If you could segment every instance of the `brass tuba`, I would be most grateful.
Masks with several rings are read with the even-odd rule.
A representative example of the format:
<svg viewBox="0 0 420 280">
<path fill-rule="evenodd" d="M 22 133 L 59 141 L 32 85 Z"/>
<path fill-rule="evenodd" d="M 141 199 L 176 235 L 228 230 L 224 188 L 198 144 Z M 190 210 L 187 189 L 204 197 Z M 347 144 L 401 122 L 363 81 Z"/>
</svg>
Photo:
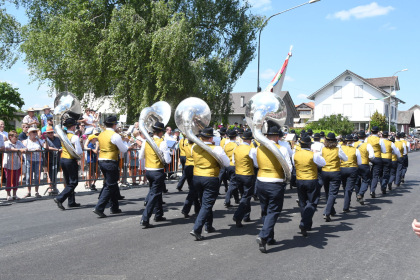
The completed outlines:
<svg viewBox="0 0 420 280">
<path fill-rule="evenodd" d="M 291 172 L 289 166 L 277 147 L 269 140 L 264 136 L 262 131 L 265 127 L 268 121 L 277 125 L 281 128 L 285 124 L 287 116 L 287 109 L 285 103 L 279 96 L 272 92 L 260 92 L 252 97 L 246 106 L 245 115 L 247 124 L 248 124 L 252 131 L 254 138 L 273 153 L 280 163 L 283 169 L 287 183 L 291 178 Z"/>
<path fill-rule="evenodd" d="M 77 120 L 80 118 L 82 110 L 81 109 L 81 105 L 78 99 L 71 93 L 66 91 L 67 92 L 62 92 L 57 95 L 54 101 L 54 114 L 53 118 L 55 125 L 55 131 L 61 141 L 63 146 L 66 148 L 70 155 L 78 160 L 81 159 L 81 155 L 77 154 L 75 149 L 73 145 L 70 141 L 65 133 L 62 128 L 62 122 L 68 118 L 72 117 Z"/>
<path fill-rule="evenodd" d="M 171 113 L 171 107 L 167 102 L 163 101 L 159 101 L 155 103 L 150 107 L 147 107 L 142 110 L 139 119 L 139 128 L 145 137 L 146 140 L 152 148 L 159 158 L 162 163 L 166 164 L 163 153 L 162 152 L 151 137 L 150 138 L 149 132 L 153 132 L 152 126 L 158 121 L 161 122 L 166 126 L 169 121 Z"/>
<path fill-rule="evenodd" d="M 201 130 L 209 125 L 211 118 L 211 112 L 209 107 L 206 102 L 201 99 L 194 97 L 190 97 L 183 100 L 177 107 L 175 113 L 175 122 L 177 126 L 187 138 L 202 148 L 212 156 L 214 157 L 221 167 L 223 167 L 222 161 L 213 151 L 210 147 L 205 144 L 198 138 L 196 136 L 199 132 Z"/>
</svg>

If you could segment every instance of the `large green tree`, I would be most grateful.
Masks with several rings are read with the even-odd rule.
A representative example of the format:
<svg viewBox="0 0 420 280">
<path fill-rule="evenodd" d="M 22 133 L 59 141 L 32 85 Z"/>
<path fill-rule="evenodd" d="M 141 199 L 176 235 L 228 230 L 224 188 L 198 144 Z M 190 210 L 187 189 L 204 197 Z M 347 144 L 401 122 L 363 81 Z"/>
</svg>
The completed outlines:
<svg viewBox="0 0 420 280">
<path fill-rule="evenodd" d="M 5 130 L 13 129 L 15 128 L 9 125 L 9 121 L 11 121 L 15 118 L 13 117 L 14 113 L 21 109 L 24 104 L 24 102 L 19 93 L 17 88 L 13 88 L 9 83 L 5 82 L 0 82 L 0 117 L 5 123 Z"/>
<path fill-rule="evenodd" d="M 374 126 L 376 126 L 378 127 L 380 131 L 388 131 L 388 123 L 387 119 L 385 115 L 381 114 L 377 111 L 376 110 L 374 114 L 372 114 L 370 122 L 370 128 Z"/>
<path fill-rule="evenodd" d="M 240 0 L 170 0 L 166 1 L 140 0 L 135 1 L 119 0 L 16 0 L 17 3 L 26 8 L 30 23 L 23 27 L 23 42 L 21 49 L 25 55 L 25 60 L 37 80 L 49 82 L 52 87 L 61 90 L 68 90 L 81 97 L 87 92 L 92 92 L 96 96 L 113 95 L 119 105 L 126 108 L 129 118 L 136 119 L 141 109 L 159 100 L 165 100 L 175 107 L 183 99 L 190 96 L 202 97 L 209 105 L 212 110 L 214 120 L 221 118 L 225 123 L 230 110 L 229 93 L 254 56 L 255 50 L 255 36 L 262 23 L 262 18 L 250 14 L 248 3 Z"/>
<path fill-rule="evenodd" d="M 354 129 L 354 125 L 350 122 L 348 118 L 340 114 L 335 115 L 335 114 L 332 115 L 323 117 L 317 121 L 313 122 L 309 124 L 305 127 L 306 129 L 310 128 L 316 130 L 322 130 L 333 131 L 338 134 L 345 135 L 350 134 L 352 133 Z"/>
<path fill-rule="evenodd" d="M 21 41 L 20 33 L 21 27 L 20 23 L 11 15 L 6 12 L 6 1 L 0 0 L 0 68 L 8 68 L 12 66 L 19 56 L 17 50 Z"/>
</svg>

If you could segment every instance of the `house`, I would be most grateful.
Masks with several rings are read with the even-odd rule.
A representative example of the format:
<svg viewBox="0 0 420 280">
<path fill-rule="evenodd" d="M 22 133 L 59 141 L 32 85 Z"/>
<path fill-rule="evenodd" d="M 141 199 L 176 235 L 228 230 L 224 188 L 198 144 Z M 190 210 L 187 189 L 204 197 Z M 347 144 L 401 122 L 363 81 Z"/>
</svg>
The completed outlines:
<svg viewBox="0 0 420 280">
<path fill-rule="evenodd" d="M 308 121 L 309 120 L 313 119 L 314 115 L 314 110 L 315 106 L 314 102 L 309 102 L 307 103 L 302 103 L 298 105 L 296 105 L 296 108 L 299 114 L 299 118 L 294 119 L 294 127 L 304 127 Z"/>
<path fill-rule="evenodd" d="M 372 114 L 377 111 L 387 117 L 391 116 L 391 125 L 397 126 L 398 104 L 404 102 L 391 93 L 400 89 L 397 76 L 376 78 L 364 78 L 356 74 L 349 70 L 346 70 L 307 98 L 315 102 L 314 122 L 325 116 L 336 114 L 341 114 L 349 118 L 354 124 L 355 130 L 367 129 Z"/>
<path fill-rule="evenodd" d="M 415 134 L 419 134 L 420 132 L 420 106 L 418 105 L 414 105 L 407 111 L 399 111 L 398 114 L 398 125 L 397 129 L 402 132 L 409 133 L 414 132 Z"/>
<path fill-rule="evenodd" d="M 240 92 L 238 93 L 231 93 L 232 110 L 229 115 L 228 120 L 229 124 L 233 124 L 236 122 L 239 124 L 245 124 L 245 106 L 249 101 L 257 92 Z M 288 114 L 287 115 L 287 119 L 285 125 L 290 126 L 288 127 L 293 127 L 294 121 L 295 118 L 299 118 L 299 114 L 288 91 L 283 91 L 277 92 L 279 91 L 274 90 L 274 92 L 281 97 L 284 102 L 285 102 Z"/>
</svg>

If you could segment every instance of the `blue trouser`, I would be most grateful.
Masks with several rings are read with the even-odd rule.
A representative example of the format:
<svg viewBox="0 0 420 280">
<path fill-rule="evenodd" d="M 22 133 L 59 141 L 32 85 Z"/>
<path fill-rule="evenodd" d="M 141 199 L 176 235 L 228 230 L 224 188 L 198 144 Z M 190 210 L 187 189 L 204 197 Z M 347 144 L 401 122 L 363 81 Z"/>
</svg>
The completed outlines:
<svg viewBox="0 0 420 280">
<path fill-rule="evenodd" d="M 257 196 L 257 186 L 256 188 L 257 182 L 257 176 L 259 168 L 254 167 L 254 173 L 255 175 L 253 179 L 254 193 L 253 195 Z"/>
<path fill-rule="evenodd" d="M 290 187 L 293 188 L 291 187 L 296 187 L 296 170 L 294 164 L 291 172 Z"/>
<path fill-rule="evenodd" d="M 322 167 L 317 167 L 318 169 L 318 183 L 320 188 L 322 188 L 323 184 L 322 173 Z"/>
<path fill-rule="evenodd" d="M 241 187 L 244 189 L 244 192 L 239 204 L 239 205 L 234 215 L 234 219 L 238 221 L 239 221 L 245 218 L 248 219 L 250 215 L 251 209 L 251 203 L 250 203 L 252 195 L 254 194 L 254 181 L 255 175 L 240 175 L 236 174 L 236 182 L 238 186 L 238 188 Z"/>
<path fill-rule="evenodd" d="M 183 186 L 187 178 L 186 177 L 185 170 L 186 166 L 185 165 L 186 161 L 186 157 L 185 156 L 181 156 L 179 157 L 182 167 L 182 171 L 183 169 L 182 175 L 178 183 L 177 188 L 178 189 L 182 189 Z"/>
<path fill-rule="evenodd" d="M 27 156 L 26 167 L 26 185 L 34 185 L 39 186 L 40 181 L 39 178 L 40 171 L 42 170 L 41 165 L 40 167 L 41 162 L 39 161 L 31 161 L 29 156 Z"/>
<path fill-rule="evenodd" d="M 359 192 L 357 193 L 363 197 L 364 197 L 364 195 L 371 183 L 371 177 L 370 168 L 369 164 L 361 164 L 358 169 L 359 173 L 359 175 L 361 178 L 361 186 Z"/>
<path fill-rule="evenodd" d="M 382 158 L 382 164 L 383 166 L 381 188 L 382 191 L 386 190 L 387 186 L 389 182 L 390 176 L 391 167 L 392 163 L 392 159 L 388 159 Z"/>
<path fill-rule="evenodd" d="M 372 161 L 373 167 L 372 165 L 371 174 L 371 193 L 375 193 L 376 188 L 378 183 L 379 182 L 381 181 L 382 167 L 382 158 L 374 158 Z"/>
<path fill-rule="evenodd" d="M 236 181 L 236 179 L 235 166 L 230 166 L 225 168 L 228 175 L 229 181 L 229 187 L 227 192 L 226 193 L 225 198 L 225 202 L 226 204 L 230 204 L 230 200 L 232 196 L 234 197 L 235 201 L 239 201 L 239 196 L 238 187 Z"/>
<path fill-rule="evenodd" d="M 405 177 L 406 171 L 407 173 L 408 163 L 408 155 L 403 155 L 403 160 L 402 175 L 402 179 L 406 178 Z"/>
<path fill-rule="evenodd" d="M 99 160 L 99 166 L 101 171 L 104 177 L 103 183 L 103 187 L 101 191 L 97 205 L 95 206 L 95 210 L 100 212 L 104 212 L 106 206 L 110 201 L 110 209 L 113 211 L 119 209 L 119 205 L 118 201 L 119 191 L 118 183 L 119 177 L 119 170 L 118 161 L 110 160 Z"/>
<path fill-rule="evenodd" d="M 402 176 L 403 172 L 403 167 L 404 161 L 403 157 L 399 157 L 397 163 L 397 167 L 395 183 L 396 185 L 400 185 L 403 178 Z"/>
<path fill-rule="evenodd" d="M 213 212 L 212 208 L 218 196 L 219 192 L 219 181 L 218 177 L 193 176 L 193 184 L 201 198 L 201 208 L 195 222 L 193 229 L 195 233 L 201 234 L 203 227 L 205 224 L 207 229 L 212 227 L 213 221 Z"/>
<path fill-rule="evenodd" d="M 274 239 L 274 228 L 280 213 L 282 210 L 284 198 L 286 183 L 282 182 L 263 182 L 257 179 L 258 196 L 259 196 L 262 212 L 263 226 L 258 236 L 269 242 L 270 240 Z"/>
<path fill-rule="evenodd" d="M 335 201 L 338 194 L 339 189 L 341 181 L 341 173 L 340 171 L 336 171 L 332 172 L 323 171 L 322 174 L 324 184 L 324 188 L 327 196 L 327 203 L 324 211 L 324 215 L 328 216 L 329 215 L 335 215 L 336 213 L 334 206 Z"/>
<path fill-rule="evenodd" d="M 344 202 L 343 210 L 348 210 L 350 206 L 350 204 L 352 193 L 356 185 L 357 180 L 358 176 L 358 167 L 348 167 L 344 168 L 341 168 L 341 178 L 343 186 L 345 187 L 345 191 Z"/>
<path fill-rule="evenodd" d="M 391 166 L 390 172 L 390 176 L 388 184 L 392 184 L 394 181 L 395 183 L 397 170 L 398 162 L 396 161 L 392 161 Z"/>
<path fill-rule="evenodd" d="M 301 217 L 300 226 L 307 230 L 311 230 L 313 221 L 312 220 L 314 213 L 315 213 L 320 196 L 320 187 L 318 178 L 313 180 L 296 180 L 297 191 L 299 199 L 299 204 L 301 212 Z"/>
<path fill-rule="evenodd" d="M 74 189 L 77 187 L 78 183 L 78 167 L 77 160 L 73 159 L 70 159 L 62 158 L 60 163 L 61 165 L 62 170 L 65 183 L 65 187 L 63 191 L 56 197 L 57 200 L 62 203 L 67 199 L 68 199 L 68 205 L 72 205 L 76 203 L 75 200 L 75 196 Z"/>
<path fill-rule="evenodd" d="M 218 175 L 219 183 L 219 189 L 223 181 L 226 191 L 228 188 L 228 181 L 227 183 L 228 178 L 226 170 L 227 169 L 223 167 L 223 168 L 220 169 L 219 176 Z"/>
<path fill-rule="evenodd" d="M 190 211 L 193 204 L 194 204 L 194 209 L 197 214 L 200 210 L 200 202 L 198 197 L 198 193 L 196 189 L 193 184 L 193 174 L 194 166 L 185 166 L 184 172 L 185 174 L 186 179 L 188 183 L 189 191 L 185 201 L 182 209 L 182 213 L 189 214 Z"/>
<path fill-rule="evenodd" d="M 162 194 L 165 188 L 165 174 L 163 169 L 159 170 L 146 170 L 146 177 L 149 182 L 150 187 L 149 192 L 147 196 L 147 204 L 142 216 L 142 221 L 146 222 L 148 223 L 156 207 L 156 211 L 155 218 L 159 218 L 163 216 L 163 208 L 162 204 L 163 200 L 162 198 Z"/>
</svg>

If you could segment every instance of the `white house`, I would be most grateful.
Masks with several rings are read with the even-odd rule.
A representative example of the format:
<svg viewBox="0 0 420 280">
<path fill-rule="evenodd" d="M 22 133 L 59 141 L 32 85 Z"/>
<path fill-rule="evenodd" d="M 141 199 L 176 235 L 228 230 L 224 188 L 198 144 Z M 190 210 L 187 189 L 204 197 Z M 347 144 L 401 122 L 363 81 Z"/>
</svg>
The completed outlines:
<svg viewBox="0 0 420 280">
<path fill-rule="evenodd" d="M 308 99 L 313 100 L 315 104 L 314 121 L 316 121 L 323 117 L 333 114 L 341 114 L 349 118 L 354 124 L 356 130 L 367 129 L 372 114 L 377 111 L 387 117 L 391 114 L 391 124 L 396 126 L 398 113 L 398 103 L 406 103 L 392 95 L 390 98 L 390 93 L 399 90 L 398 76 L 377 78 L 364 78 L 348 70 L 346 70 L 321 88 L 309 96 Z"/>
</svg>

